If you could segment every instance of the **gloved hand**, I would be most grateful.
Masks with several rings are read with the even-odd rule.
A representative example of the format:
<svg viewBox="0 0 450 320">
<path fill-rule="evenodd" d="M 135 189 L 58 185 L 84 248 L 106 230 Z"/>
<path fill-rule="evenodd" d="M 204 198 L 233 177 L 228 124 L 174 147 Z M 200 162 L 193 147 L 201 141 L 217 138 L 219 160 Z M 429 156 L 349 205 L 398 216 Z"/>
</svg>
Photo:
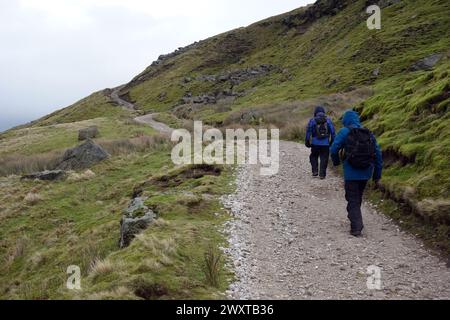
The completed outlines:
<svg viewBox="0 0 450 320">
<path fill-rule="evenodd" d="M 311 148 L 312 146 L 310 140 L 306 140 L 305 142 L 305 146 L 308 148 Z"/>
</svg>

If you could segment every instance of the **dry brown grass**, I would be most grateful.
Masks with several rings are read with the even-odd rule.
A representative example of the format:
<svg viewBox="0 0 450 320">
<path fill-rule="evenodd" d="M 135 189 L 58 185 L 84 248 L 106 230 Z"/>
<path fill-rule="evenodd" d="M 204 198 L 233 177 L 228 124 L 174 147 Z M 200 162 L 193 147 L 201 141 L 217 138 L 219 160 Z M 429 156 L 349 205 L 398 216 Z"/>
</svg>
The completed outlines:
<svg viewBox="0 0 450 320">
<path fill-rule="evenodd" d="M 82 263 L 80 266 L 83 271 L 84 272 L 88 273 L 93 265 L 95 265 L 95 262 L 101 260 L 102 258 L 102 254 L 100 250 L 95 241 L 91 239 L 87 239 L 82 249 L 81 248 Z"/>
<path fill-rule="evenodd" d="M 31 206 L 35 205 L 41 201 L 43 199 L 42 196 L 36 193 L 32 192 L 29 192 L 24 198 L 24 202 L 29 205 Z"/>
<path fill-rule="evenodd" d="M 163 266 L 162 263 L 161 263 L 155 259 L 151 258 L 147 258 L 149 259 L 145 259 L 140 265 L 139 264 L 138 271 L 144 273 L 151 272 L 155 272 L 159 271 L 162 267 Z"/>
<path fill-rule="evenodd" d="M 119 265 L 114 264 L 112 261 L 108 260 L 102 260 L 98 258 L 91 262 L 90 271 L 90 275 L 96 278 L 103 275 L 109 274 L 119 269 Z"/>
<path fill-rule="evenodd" d="M 306 136 L 306 129 L 308 121 L 308 119 L 307 119 L 295 122 L 287 122 L 281 129 L 281 133 L 280 138 L 284 140 L 288 140 L 295 141 L 303 140 Z"/>
<path fill-rule="evenodd" d="M 90 180 L 96 177 L 96 175 L 93 171 L 89 170 L 84 171 L 86 172 L 81 173 L 71 172 L 68 178 L 69 181 L 79 182 L 80 181 Z"/>
<path fill-rule="evenodd" d="M 46 259 L 45 255 L 41 252 L 36 252 L 30 257 L 29 262 L 35 267 L 37 267 L 44 263 L 45 263 Z"/>
<path fill-rule="evenodd" d="M 110 262 L 112 261 L 106 260 L 97 259 L 92 262 L 90 270 L 91 272 L 91 274 L 99 274 L 110 273 L 113 269 L 113 264 Z"/>
<path fill-rule="evenodd" d="M 18 175 L 29 174 L 49 170 L 54 170 L 62 160 L 64 150 L 63 150 L 27 156 L 18 154 L 0 156 L 0 176 Z M 106 151 L 112 155 L 116 155 L 129 154 L 137 152 L 147 152 L 153 150 L 160 150 L 170 142 L 165 136 L 159 135 L 152 136 L 143 135 L 130 139 L 110 140 L 99 140 L 98 142 Z M 78 181 L 92 178 L 94 176 L 87 174 L 82 174 L 78 177 L 72 176 L 73 180 Z"/>
<path fill-rule="evenodd" d="M 11 248 L 9 248 L 8 253 L 5 258 L 5 266 L 8 267 L 12 265 L 16 259 L 17 259 L 23 256 L 24 254 L 29 241 L 29 237 L 22 237 L 17 240 Z"/>
<path fill-rule="evenodd" d="M 55 151 L 47 153 L 27 156 L 16 154 L 1 156 L 0 159 L 0 176 L 16 175 L 25 174 L 30 174 L 34 172 L 38 172 L 46 170 L 51 170 L 55 168 L 60 162 L 62 157 L 63 151 Z"/>
<path fill-rule="evenodd" d="M 98 144 L 102 146 L 109 154 L 113 155 L 117 155 L 128 154 L 138 152 L 144 152 L 154 150 L 158 150 L 162 148 L 167 145 L 169 141 L 166 137 L 162 135 L 158 135 L 152 136 L 144 135 L 129 139 L 111 140 L 104 140 L 98 141 Z"/>
<path fill-rule="evenodd" d="M 172 265 L 172 260 L 170 256 L 176 253 L 176 241 L 172 238 L 163 239 L 159 239 L 152 235 L 148 235 L 144 233 L 137 236 L 136 238 L 142 246 L 150 251 L 157 261 L 163 265 Z"/>
<path fill-rule="evenodd" d="M 305 138 L 307 124 L 313 113 L 316 106 L 321 105 L 326 107 L 328 114 L 333 120 L 337 121 L 344 111 L 357 105 L 372 95 L 373 91 L 367 87 L 348 92 L 321 96 L 313 99 L 290 102 L 283 102 L 267 104 L 232 112 L 223 124 L 227 128 L 236 129 L 241 128 L 245 130 L 251 127 L 256 128 L 277 128 L 281 130 L 281 138 L 287 140 L 301 140 Z"/>
</svg>

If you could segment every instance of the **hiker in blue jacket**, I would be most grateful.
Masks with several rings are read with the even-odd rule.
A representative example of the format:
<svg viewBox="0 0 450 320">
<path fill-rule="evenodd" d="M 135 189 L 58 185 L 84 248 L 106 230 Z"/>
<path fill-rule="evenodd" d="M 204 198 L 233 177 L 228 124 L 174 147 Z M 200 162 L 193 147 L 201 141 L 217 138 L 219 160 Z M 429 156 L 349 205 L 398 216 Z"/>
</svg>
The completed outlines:
<svg viewBox="0 0 450 320">
<path fill-rule="evenodd" d="M 341 164 L 340 153 L 341 150 L 345 150 L 344 160 L 343 164 L 344 168 L 346 199 L 348 203 L 347 209 L 348 213 L 348 217 L 351 223 L 351 234 L 356 237 L 361 236 L 364 227 L 361 209 L 363 198 L 363 194 L 369 180 L 372 179 L 378 184 L 382 176 L 383 159 L 381 150 L 373 134 L 368 130 L 361 126 L 359 114 L 354 111 L 346 111 L 343 117 L 343 123 L 344 127 L 337 135 L 331 147 L 331 157 L 334 165 L 337 166 Z"/>
<path fill-rule="evenodd" d="M 320 175 L 321 180 L 326 178 L 329 156 L 329 148 L 335 138 L 335 129 L 331 119 L 326 116 L 325 107 L 319 106 L 315 108 L 314 117 L 309 121 L 307 129 L 305 145 L 309 148 L 311 148 L 310 162 L 312 167 L 313 177 L 317 177 Z M 319 169 L 319 157 L 320 159 L 320 172 Z"/>
</svg>

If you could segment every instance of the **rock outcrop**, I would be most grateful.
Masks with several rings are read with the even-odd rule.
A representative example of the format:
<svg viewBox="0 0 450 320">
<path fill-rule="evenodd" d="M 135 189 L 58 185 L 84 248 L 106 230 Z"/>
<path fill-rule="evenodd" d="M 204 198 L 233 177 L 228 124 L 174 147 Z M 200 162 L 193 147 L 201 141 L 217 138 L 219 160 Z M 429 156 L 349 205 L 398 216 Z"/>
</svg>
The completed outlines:
<svg viewBox="0 0 450 320">
<path fill-rule="evenodd" d="M 412 71 L 431 70 L 432 70 L 437 63 L 442 59 L 443 55 L 443 54 L 436 53 L 426 57 L 418 61 L 410 67 L 411 72 Z"/>
<path fill-rule="evenodd" d="M 278 70 L 278 67 L 270 64 L 262 64 L 257 66 L 248 68 L 229 71 L 216 75 L 200 75 L 195 79 L 199 81 L 212 82 L 225 82 L 229 81 L 233 85 L 237 85 L 245 81 L 265 75 L 275 70 Z"/>
<path fill-rule="evenodd" d="M 274 71 L 278 71 L 281 72 L 280 68 L 274 65 L 266 64 L 262 64 L 254 67 L 228 71 L 215 75 L 200 75 L 195 78 L 196 81 L 206 82 L 210 82 L 218 84 L 224 84 L 225 89 L 214 92 L 204 93 L 194 97 L 191 92 L 187 92 L 179 101 L 177 105 L 194 104 L 215 104 L 220 100 L 233 97 L 246 95 L 244 92 L 237 92 L 233 90 L 233 88 L 243 82 L 260 77 L 264 76 Z M 185 83 L 189 83 L 195 80 L 190 77 L 185 77 L 182 81 Z"/>
<path fill-rule="evenodd" d="M 121 222 L 120 233 L 120 237 L 119 244 L 120 248 L 124 248 L 129 246 L 136 235 L 140 233 L 149 227 L 154 221 L 157 217 L 155 213 L 144 204 L 145 198 L 138 197 L 133 199 L 125 211 L 124 209 L 123 216 Z"/>
<path fill-rule="evenodd" d="M 78 135 L 78 140 L 80 141 L 84 141 L 88 139 L 93 139 L 97 137 L 98 137 L 99 133 L 98 127 L 96 126 L 92 126 L 87 128 L 79 130 Z"/>
<path fill-rule="evenodd" d="M 85 169 L 106 159 L 109 157 L 109 154 L 100 146 L 94 143 L 92 140 L 88 139 L 82 144 L 74 148 L 68 150 L 64 153 L 63 158 L 61 162 L 56 169 L 60 170 L 70 170 Z"/>
<path fill-rule="evenodd" d="M 350 2 L 349 0 L 318 0 L 313 4 L 305 8 L 305 10 L 291 14 L 283 19 L 282 24 L 288 28 L 299 28 L 307 26 L 311 24 L 322 17 L 327 16 L 332 16 L 336 15 L 339 11 L 343 10 Z"/>
</svg>

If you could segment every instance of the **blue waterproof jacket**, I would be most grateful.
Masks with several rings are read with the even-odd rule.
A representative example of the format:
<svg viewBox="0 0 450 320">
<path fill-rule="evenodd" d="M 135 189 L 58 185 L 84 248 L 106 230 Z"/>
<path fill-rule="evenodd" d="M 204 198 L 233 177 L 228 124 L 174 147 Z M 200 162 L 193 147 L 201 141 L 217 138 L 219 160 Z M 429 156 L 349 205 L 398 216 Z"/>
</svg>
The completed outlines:
<svg viewBox="0 0 450 320">
<path fill-rule="evenodd" d="M 363 180 L 381 180 L 383 163 L 381 148 L 377 142 L 376 144 L 376 156 L 374 164 L 367 169 L 356 169 L 349 164 L 347 160 L 344 161 L 344 175 L 346 181 Z M 330 149 L 331 157 L 334 164 L 336 166 L 340 164 L 340 159 L 339 152 L 345 148 L 346 140 L 352 128 L 360 128 L 361 126 L 359 114 L 353 111 L 346 111 L 343 117 L 343 122 L 344 128 L 339 131 L 333 144 Z M 376 142 L 375 136 L 374 138 Z"/>
<path fill-rule="evenodd" d="M 310 120 L 307 129 L 306 136 L 306 140 L 310 142 L 312 137 L 312 145 L 315 146 L 329 146 L 331 142 L 335 139 L 336 133 L 334 126 L 330 118 L 327 117 L 327 123 L 329 130 L 330 134 L 329 138 L 320 139 L 316 137 L 316 123 L 315 118 L 319 116 L 325 116 L 325 109 L 322 107 L 317 107 L 314 114 L 314 118 Z"/>
</svg>

